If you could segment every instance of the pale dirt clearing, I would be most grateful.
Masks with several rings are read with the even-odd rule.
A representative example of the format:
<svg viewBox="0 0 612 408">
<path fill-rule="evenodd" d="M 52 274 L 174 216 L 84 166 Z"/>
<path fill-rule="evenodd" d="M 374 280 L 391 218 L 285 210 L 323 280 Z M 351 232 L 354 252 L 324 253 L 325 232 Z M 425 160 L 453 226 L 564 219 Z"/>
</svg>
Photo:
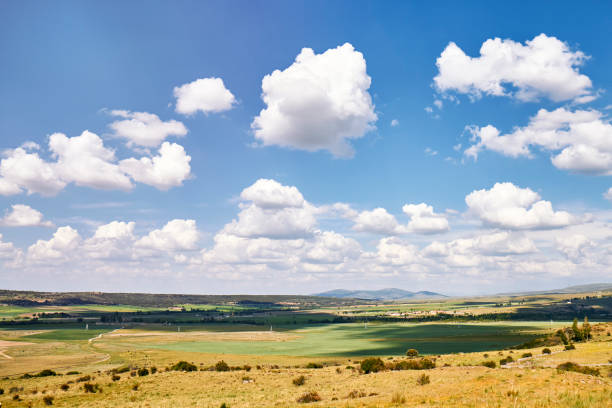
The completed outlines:
<svg viewBox="0 0 612 408">
<path fill-rule="evenodd" d="M 24 346 L 31 345 L 34 343 L 24 342 L 12 341 L 0 340 L 0 356 L 1 356 L 7 359 L 12 359 L 14 358 L 5 353 L 6 349 L 10 347 L 19 346 Z"/>
</svg>

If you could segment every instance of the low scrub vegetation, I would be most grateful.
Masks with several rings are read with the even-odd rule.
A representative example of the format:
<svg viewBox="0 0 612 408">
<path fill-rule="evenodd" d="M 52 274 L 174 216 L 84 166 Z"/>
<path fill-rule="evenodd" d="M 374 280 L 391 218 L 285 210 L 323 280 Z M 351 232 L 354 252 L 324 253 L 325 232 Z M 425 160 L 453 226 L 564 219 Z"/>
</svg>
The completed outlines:
<svg viewBox="0 0 612 408">
<path fill-rule="evenodd" d="M 321 398 L 317 392 L 310 391 L 300 396 L 297 400 L 298 403 L 309 403 L 321 401 L 322 398 Z"/>
<path fill-rule="evenodd" d="M 304 385 L 306 380 L 304 375 L 300 375 L 302 376 L 297 377 L 292 380 L 292 383 L 296 386 L 300 386 Z"/>
<path fill-rule="evenodd" d="M 197 371 L 197 367 L 193 364 L 186 361 L 180 361 L 170 367 L 170 370 L 175 371 L 182 371 L 186 372 Z"/>
<path fill-rule="evenodd" d="M 432 369 L 436 367 L 435 361 L 431 359 L 425 358 L 415 359 L 403 360 L 398 362 L 392 363 L 388 363 L 386 367 L 391 370 L 419 370 Z"/>
<path fill-rule="evenodd" d="M 601 376 L 600 370 L 596 368 L 586 366 L 582 366 L 576 363 L 571 362 L 567 362 L 557 366 L 557 370 L 560 372 L 568 371 L 571 372 L 575 372 L 588 375 L 597 376 Z"/>
<path fill-rule="evenodd" d="M 490 368 L 496 368 L 496 364 L 495 361 L 491 360 L 481 363 L 483 364 L 480 365 Z"/>
<path fill-rule="evenodd" d="M 323 368 L 323 364 L 312 362 L 311 362 L 306 365 L 306 368 L 311 369 L 318 369 Z"/>
<path fill-rule="evenodd" d="M 222 372 L 230 371 L 230 367 L 229 366 L 225 361 L 221 360 L 215 364 L 215 371 Z"/>
<path fill-rule="evenodd" d="M 102 392 L 102 390 L 100 386 L 96 383 L 85 383 L 84 385 L 83 383 L 83 388 L 86 393 L 93 393 Z"/>
<path fill-rule="evenodd" d="M 424 374 L 423 374 L 417 378 L 417 384 L 422 386 L 430 383 L 430 378 L 428 375 Z"/>
<path fill-rule="evenodd" d="M 379 372 L 380 371 L 384 371 L 386 368 L 384 362 L 379 358 L 367 358 L 362 361 L 360 366 L 362 371 L 366 374 Z"/>
</svg>

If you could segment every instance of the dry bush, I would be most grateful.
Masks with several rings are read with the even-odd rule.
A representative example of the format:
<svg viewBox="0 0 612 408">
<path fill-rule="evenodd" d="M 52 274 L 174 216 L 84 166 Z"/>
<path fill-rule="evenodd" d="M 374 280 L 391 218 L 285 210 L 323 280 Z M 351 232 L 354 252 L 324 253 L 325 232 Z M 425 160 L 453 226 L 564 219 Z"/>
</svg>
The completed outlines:
<svg viewBox="0 0 612 408">
<path fill-rule="evenodd" d="M 46 405 L 53 405 L 53 403 L 54 397 L 50 396 L 47 396 L 43 397 L 43 403 Z"/>
<path fill-rule="evenodd" d="M 557 370 L 560 372 L 567 371 L 580 373 L 595 376 L 600 376 L 601 374 L 599 369 L 586 366 L 581 366 L 578 364 L 571 362 L 567 362 L 557 366 Z"/>
<path fill-rule="evenodd" d="M 365 374 L 374 373 L 381 371 L 384 371 L 386 367 L 385 366 L 384 362 L 379 358 L 367 358 L 361 362 L 361 369 Z"/>
<path fill-rule="evenodd" d="M 362 398 L 368 396 L 366 392 L 359 391 L 357 390 L 353 390 L 348 394 L 346 398 L 349 399 Z"/>
<path fill-rule="evenodd" d="M 292 382 L 295 386 L 301 386 L 305 384 L 305 380 L 306 380 L 304 375 L 301 375 L 301 376 L 294 378 Z"/>
<path fill-rule="evenodd" d="M 422 386 L 430 383 L 430 378 L 428 375 L 424 374 L 423 374 L 417 378 L 417 384 Z"/>
<path fill-rule="evenodd" d="M 299 403 L 308 403 L 321 401 L 322 398 L 321 398 L 317 392 L 315 392 L 311 391 L 304 394 L 297 399 L 298 404 Z"/>
<path fill-rule="evenodd" d="M 215 371 L 222 372 L 230 371 L 230 367 L 229 366 L 225 361 L 221 360 L 215 364 Z"/>
</svg>

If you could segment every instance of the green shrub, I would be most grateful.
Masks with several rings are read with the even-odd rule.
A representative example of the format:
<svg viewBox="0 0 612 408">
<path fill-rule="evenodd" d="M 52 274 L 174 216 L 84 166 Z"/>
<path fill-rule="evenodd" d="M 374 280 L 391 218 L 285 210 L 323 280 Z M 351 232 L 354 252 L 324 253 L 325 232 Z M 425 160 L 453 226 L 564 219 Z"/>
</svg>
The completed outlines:
<svg viewBox="0 0 612 408">
<path fill-rule="evenodd" d="M 433 360 L 426 358 L 419 359 L 415 359 L 403 360 L 396 363 L 392 363 L 387 366 L 389 369 L 396 370 L 418 370 L 431 369 L 435 368 L 435 363 Z"/>
<path fill-rule="evenodd" d="M 67 391 L 69 389 L 69 385 L 67 384 L 62 384 L 60 387 L 61 390 L 63 391 Z"/>
<path fill-rule="evenodd" d="M 0 388 L 0 395 L 3 395 L 4 393 L 4 389 L 2 388 Z"/>
<path fill-rule="evenodd" d="M 65 374 L 67 375 L 77 375 L 81 373 L 77 371 L 76 371 L 70 371 Z"/>
<path fill-rule="evenodd" d="M 250 365 L 244 365 L 243 368 L 245 371 L 250 372 L 252 368 Z"/>
<path fill-rule="evenodd" d="M 524 353 L 522 356 L 522 358 L 527 358 L 532 357 L 532 353 L 528 352 L 529 353 Z"/>
<path fill-rule="evenodd" d="M 190 363 L 186 361 L 180 361 L 170 367 L 170 370 L 177 371 L 183 371 L 188 372 L 193 371 L 197 371 L 197 367 L 193 364 Z"/>
<path fill-rule="evenodd" d="M 54 396 L 46 396 L 44 397 L 43 398 L 43 403 L 48 406 L 53 405 Z"/>
<path fill-rule="evenodd" d="M 423 374 L 417 378 L 417 384 L 422 386 L 430 383 L 430 378 L 427 374 Z"/>
<path fill-rule="evenodd" d="M 117 368 L 116 368 L 112 370 L 113 373 L 118 374 L 128 372 L 132 369 L 128 366 L 122 366 Z"/>
<path fill-rule="evenodd" d="M 306 368 L 313 369 L 318 369 L 323 368 L 323 365 L 319 363 L 311 362 L 306 365 Z"/>
<path fill-rule="evenodd" d="M 222 372 L 230 371 L 230 368 L 227 363 L 222 360 L 215 364 L 215 371 Z"/>
<path fill-rule="evenodd" d="M 39 377 L 55 376 L 58 374 L 54 371 L 49 369 L 44 369 L 46 370 L 43 370 L 34 376 Z"/>
<path fill-rule="evenodd" d="M 93 393 L 100 392 L 102 391 L 99 385 L 95 383 L 94 384 L 90 383 L 85 383 L 84 385 L 83 383 L 83 388 L 86 393 Z"/>
<path fill-rule="evenodd" d="M 148 376 L 149 374 L 149 370 L 146 368 L 140 368 L 137 372 L 138 376 Z"/>
<path fill-rule="evenodd" d="M 317 394 L 319 393 L 313 392 L 312 391 L 304 394 L 297 399 L 298 404 L 299 403 L 309 403 L 314 402 L 321 401 L 321 397 Z"/>
<path fill-rule="evenodd" d="M 151 374 L 155 374 L 158 370 L 157 367 L 153 366 L 152 368 L 151 366 L 150 372 Z"/>
<path fill-rule="evenodd" d="M 301 376 L 294 378 L 292 382 L 295 386 L 301 386 L 305 384 L 305 376 L 301 375 Z"/>
<path fill-rule="evenodd" d="M 119 375 L 113 374 L 111 378 L 113 382 L 120 380 L 122 378 Z"/>
<path fill-rule="evenodd" d="M 419 353 L 416 349 L 410 348 L 412 349 L 408 349 L 406 353 L 406 356 L 411 357 L 416 357 L 420 354 Z"/>
<path fill-rule="evenodd" d="M 490 368 L 496 368 L 496 364 L 495 361 L 489 360 L 491 361 L 486 361 L 481 364 L 483 366 Z"/>
<path fill-rule="evenodd" d="M 361 369 L 362 369 L 364 373 L 368 374 L 372 372 L 373 373 L 374 373 L 385 370 L 385 365 L 383 361 L 379 358 L 367 358 L 361 362 Z"/>
<path fill-rule="evenodd" d="M 578 364 L 571 362 L 567 362 L 557 366 L 557 370 L 560 372 L 567 371 L 580 373 L 588 375 L 596 376 L 600 376 L 601 374 L 599 369 L 594 368 L 586 366 L 581 366 Z"/>
<path fill-rule="evenodd" d="M 542 354 L 551 354 L 551 350 L 549 348 L 545 348 L 542 350 Z"/>
<path fill-rule="evenodd" d="M 86 382 L 91 380 L 91 376 L 90 375 L 86 375 L 76 379 L 76 382 Z"/>
<path fill-rule="evenodd" d="M 565 345 L 565 349 L 566 351 L 573 350 L 576 348 L 574 344 L 567 344 L 569 345 Z"/>
</svg>

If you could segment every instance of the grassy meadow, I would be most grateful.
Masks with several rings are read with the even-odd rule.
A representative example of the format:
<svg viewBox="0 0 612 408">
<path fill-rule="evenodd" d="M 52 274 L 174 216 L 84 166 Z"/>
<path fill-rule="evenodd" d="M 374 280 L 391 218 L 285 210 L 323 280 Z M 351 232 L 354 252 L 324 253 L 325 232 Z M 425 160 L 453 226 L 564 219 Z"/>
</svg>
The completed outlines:
<svg viewBox="0 0 612 408">
<path fill-rule="evenodd" d="M 575 341 L 569 350 L 557 339 L 559 328 L 571 334 L 572 321 L 482 319 L 477 311 L 483 308 L 517 307 L 504 299 L 481 301 L 456 300 L 399 304 L 311 305 L 286 306 L 180 303 L 173 307 L 106 305 L 72 305 L 29 307 L 39 313 L 41 308 L 54 313 L 61 308 L 67 315 L 25 316 L 0 324 L 0 402 L 3 407 L 120 407 L 265 407 L 319 406 L 324 407 L 597 407 L 612 406 L 612 323 L 592 323 L 592 335 L 588 341 Z M 420 312 L 464 310 L 476 317 L 472 320 L 443 318 L 437 321 L 415 321 L 406 316 L 389 319 L 389 313 L 412 312 L 420 308 Z M 565 307 L 567 300 L 547 297 L 539 301 L 526 299 L 535 307 Z M 379 372 L 366 373 L 363 365 L 372 358 L 381 359 Z M 434 363 L 424 369 L 398 369 L 401 365 L 426 361 Z M 184 372 L 170 369 L 181 360 L 195 371 Z M 562 371 L 557 368 L 568 361 L 579 365 L 572 371 Z M 409 348 L 417 349 L 421 356 L 410 358 L 404 356 Z M 226 362 L 228 371 L 219 371 L 220 361 Z M 355 317 L 346 323 L 346 315 Z"/>
</svg>

